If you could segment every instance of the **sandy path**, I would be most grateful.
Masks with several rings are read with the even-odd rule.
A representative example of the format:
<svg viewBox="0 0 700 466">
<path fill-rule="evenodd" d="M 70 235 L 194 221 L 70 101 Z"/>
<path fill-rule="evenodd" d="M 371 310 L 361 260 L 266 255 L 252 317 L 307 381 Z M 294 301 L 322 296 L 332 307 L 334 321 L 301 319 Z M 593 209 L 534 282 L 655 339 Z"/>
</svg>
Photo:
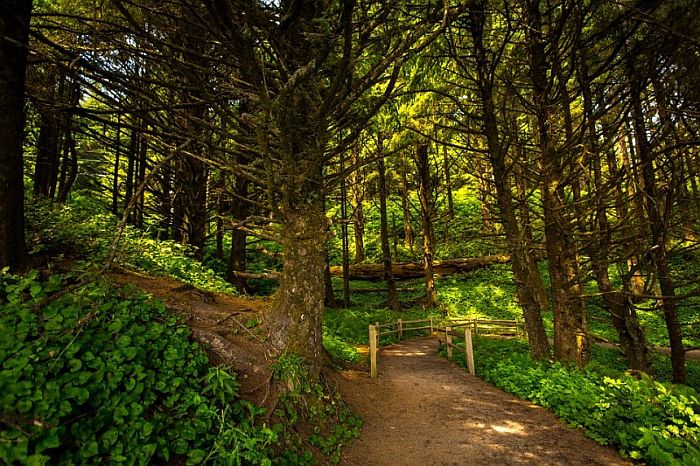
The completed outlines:
<svg viewBox="0 0 700 466">
<path fill-rule="evenodd" d="M 615 465 L 630 464 L 619 458 L 614 450 L 603 447 L 585 437 L 581 431 L 564 426 L 552 413 L 507 394 L 475 377 L 469 376 L 466 372 L 437 355 L 437 341 L 433 339 L 420 339 L 389 346 L 382 350 L 379 357 L 379 380 L 371 381 L 367 373 L 347 371 L 338 379 L 338 388 L 351 407 L 362 416 L 365 422 L 361 437 L 344 450 L 341 464 L 370 466 L 375 465 L 522 465 Z"/>
</svg>

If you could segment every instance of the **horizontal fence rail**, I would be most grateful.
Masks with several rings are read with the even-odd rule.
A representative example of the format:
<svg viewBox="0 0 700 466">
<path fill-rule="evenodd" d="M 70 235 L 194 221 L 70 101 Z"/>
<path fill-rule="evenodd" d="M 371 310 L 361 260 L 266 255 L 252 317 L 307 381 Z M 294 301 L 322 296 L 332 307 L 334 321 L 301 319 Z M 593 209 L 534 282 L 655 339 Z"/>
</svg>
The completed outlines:
<svg viewBox="0 0 700 466">
<path fill-rule="evenodd" d="M 452 358 L 453 350 L 464 352 L 468 370 L 470 374 L 475 375 L 472 334 L 515 336 L 525 336 L 524 324 L 518 320 L 455 319 L 445 319 L 436 321 L 431 317 L 426 319 L 406 320 L 398 319 L 392 322 L 383 323 L 377 322 L 369 325 L 370 358 L 371 379 L 376 379 L 378 374 L 377 361 L 377 354 L 380 344 L 380 336 L 396 335 L 401 341 L 406 333 L 429 330 L 430 335 L 444 335 L 448 356 Z M 464 339 L 465 347 L 461 348 L 453 343 L 453 338 Z"/>
</svg>

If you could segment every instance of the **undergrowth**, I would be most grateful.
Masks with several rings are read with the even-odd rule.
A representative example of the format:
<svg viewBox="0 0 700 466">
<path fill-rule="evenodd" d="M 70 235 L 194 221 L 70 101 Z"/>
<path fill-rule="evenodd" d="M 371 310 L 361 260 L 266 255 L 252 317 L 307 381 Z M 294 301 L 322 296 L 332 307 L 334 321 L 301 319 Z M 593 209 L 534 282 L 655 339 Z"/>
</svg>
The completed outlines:
<svg viewBox="0 0 700 466">
<path fill-rule="evenodd" d="M 32 230 L 30 238 L 33 253 L 52 252 L 60 249 L 63 254 L 67 251 L 76 257 L 90 259 L 76 264 L 76 268 L 86 268 L 90 264 L 104 264 L 108 257 L 110 247 L 118 229 L 119 219 L 110 213 L 105 212 L 104 206 L 94 198 L 75 194 L 67 204 L 53 204 L 46 201 L 36 201 L 27 206 L 27 224 Z M 170 240 L 157 239 L 152 232 L 139 230 L 131 225 L 127 225 L 120 240 L 116 255 L 117 263 L 125 267 L 133 268 L 152 275 L 162 275 L 171 277 L 205 290 L 236 294 L 235 289 L 213 271 L 194 259 L 194 252 L 190 246 Z"/>
<path fill-rule="evenodd" d="M 260 409 L 238 398 L 238 384 L 234 375 L 223 369 L 209 366 L 206 354 L 188 339 L 189 330 L 168 313 L 163 304 L 132 288 L 114 289 L 98 281 L 70 290 L 75 281 L 71 275 L 52 275 L 43 280 L 35 270 L 22 277 L 0 274 L 0 400 L 0 462 L 7 464 L 146 464 L 152 461 L 167 461 L 179 454 L 190 464 L 205 462 L 226 465 L 246 463 L 270 464 L 277 433 L 257 421 Z"/>
<path fill-rule="evenodd" d="M 314 456 L 310 449 L 314 449 L 335 464 L 339 463 L 342 447 L 359 437 L 362 420 L 351 412 L 337 393 L 333 393 L 331 388 L 318 383 L 310 383 L 302 359 L 295 354 L 284 354 L 272 366 L 273 379 L 286 387 L 281 396 L 274 414 L 281 421 L 275 425 L 275 430 L 283 441 L 286 451 L 284 464 L 296 465 L 314 464 Z"/>
</svg>

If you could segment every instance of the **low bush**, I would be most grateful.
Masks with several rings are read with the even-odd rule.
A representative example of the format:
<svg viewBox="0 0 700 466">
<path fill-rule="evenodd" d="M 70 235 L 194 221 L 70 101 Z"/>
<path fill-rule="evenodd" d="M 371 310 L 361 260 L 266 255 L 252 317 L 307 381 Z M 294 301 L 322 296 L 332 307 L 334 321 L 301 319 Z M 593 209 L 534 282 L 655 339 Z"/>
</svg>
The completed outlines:
<svg viewBox="0 0 700 466">
<path fill-rule="evenodd" d="M 238 398 L 236 376 L 220 368 L 210 367 L 205 353 L 188 339 L 189 330 L 167 312 L 164 305 L 133 289 L 114 289 L 98 281 L 71 290 L 71 275 L 51 275 L 43 280 L 35 270 L 21 277 L 0 273 L 0 464 L 145 464 L 155 460 L 164 462 L 176 455 L 186 458 L 188 464 L 211 462 L 216 464 L 271 463 L 271 447 L 278 439 L 272 429 L 254 423 L 260 409 Z"/>
</svg>

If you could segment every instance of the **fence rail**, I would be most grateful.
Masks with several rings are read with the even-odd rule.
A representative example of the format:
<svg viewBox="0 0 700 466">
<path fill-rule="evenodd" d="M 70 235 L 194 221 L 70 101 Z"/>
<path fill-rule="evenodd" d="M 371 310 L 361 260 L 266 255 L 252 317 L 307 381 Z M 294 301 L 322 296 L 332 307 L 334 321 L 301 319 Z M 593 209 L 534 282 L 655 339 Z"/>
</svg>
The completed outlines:
<svg viewBox="0 0 700 466">
<path fill-rule="evenodd" d="M 454 350 L 465 352 L 469 374 L 475 375 L 472 334 L 501 335 L 516 336 L 525 335 L 524 326 L 522 322 L 518 320 L 455 319 L 447 319 L 436 321 L 432 318 L 405 321 L 401 319 L 392 322 L 382 323 L 378 322 L 369 325 L 370 358 L 371 378 L 376 379 L 378 374 L 377 361 L 377 354 L 380 344 L 380 336 L 397 335 L 399 340 L 404 339 L 404 334 L 408 332 L 429 330 L 431 335 L 444 335 L 447 348 L 448 357 L 452 357 Z M 453 343 L 453 338 L 464 338 L 465 347 L 461 348 Z M 462 332 L 454 331 L 462 328 Z M 427 324 L 421 326 L 415 324 Z"/>
</svg>

